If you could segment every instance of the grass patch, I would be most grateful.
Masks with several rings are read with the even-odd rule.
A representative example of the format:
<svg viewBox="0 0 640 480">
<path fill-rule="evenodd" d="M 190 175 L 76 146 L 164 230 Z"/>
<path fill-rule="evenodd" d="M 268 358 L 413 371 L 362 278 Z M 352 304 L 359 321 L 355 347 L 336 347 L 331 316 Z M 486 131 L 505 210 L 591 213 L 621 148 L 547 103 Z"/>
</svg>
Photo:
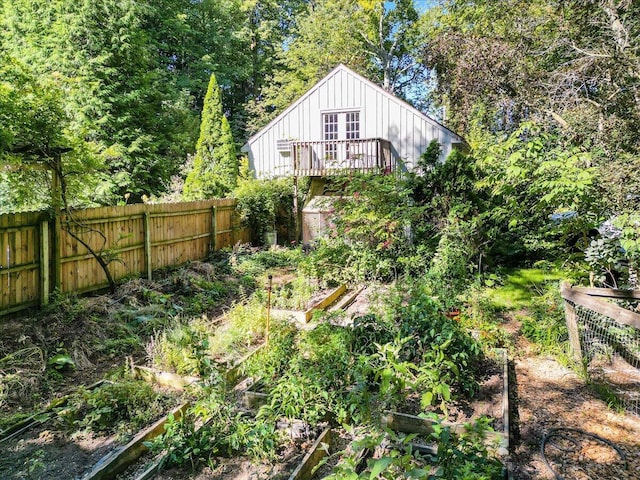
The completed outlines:
<svg viewBox="0 0 640 480">
<path fill-rule="evenodd" d="M 529 307 L 534 298 L 539 296 L 544 290 L 549 283 L 557 283 L 568 277 L 568 273 L 554 268 L 550 269 L 534 268 L 521 268 L 507 271 L 499 286 L 486 289 L 487 296 L 495 308 L 503 310 L 517 310 Z"/>
</svg>

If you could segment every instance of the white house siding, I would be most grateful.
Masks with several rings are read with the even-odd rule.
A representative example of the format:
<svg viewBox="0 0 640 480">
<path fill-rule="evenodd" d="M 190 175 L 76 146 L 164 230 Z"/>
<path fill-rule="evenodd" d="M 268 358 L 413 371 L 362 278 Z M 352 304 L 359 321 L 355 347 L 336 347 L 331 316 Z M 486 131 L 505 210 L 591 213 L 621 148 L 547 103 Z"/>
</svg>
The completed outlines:
<svg viewBox="0 0 640 480">
<path fill-rule="evenodd" d="M 268 177 L 292 175 L 292 158 L 277 151 L 276 142 L 283 139 L 306 141 L 322 141 L 322 113 L 331 111 L 340 112 L 352 110 L 360 111 L 360 138 L 382 138 L 391 142 L 392 152 L 397 159 L 401 159 L 409 169 L 414 167 L 418 158 L 434 138 L 441 144 L 444 158 L 451 151 L 453 143 L 463 143 L 462 138 L 425 115 L 344 66 L 340 65 L 245 144 L 242 150 L 248 154 L 251 168 L 258 177 Z"/>
</svg>

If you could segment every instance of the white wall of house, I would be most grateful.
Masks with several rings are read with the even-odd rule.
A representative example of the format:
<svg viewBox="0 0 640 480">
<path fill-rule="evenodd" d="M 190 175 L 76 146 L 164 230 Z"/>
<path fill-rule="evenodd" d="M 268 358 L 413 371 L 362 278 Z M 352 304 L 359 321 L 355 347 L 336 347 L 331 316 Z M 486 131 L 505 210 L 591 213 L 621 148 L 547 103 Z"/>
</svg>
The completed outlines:
<svg viewBox="0 0 640 480">
<path fill-rule="evenodd" d="M 293 171 L 291 157 L 277 149 L 277 140 L 323 141 L 323 113 L 338 113 L 338 140 L 345 139 L 346 131 L 344 124 L 347 112 L 359 112 L 360 129 L 359 139 L 378 138 L 390 141 L 395 158 L 403 161 L 409 170 L 415 166 L 416 161 L 433 139 L 437 139 L 442 147 L 444 159 L 449 153 L 453 145 L 463 143 L 462 138 L 442 125 L 343 65 L 339 65 L 330 73 L 259 132 L 249 139 L 242 150 L 248 154 L 250 167 L 259 178 L 291 175 Z"/>
</svg>

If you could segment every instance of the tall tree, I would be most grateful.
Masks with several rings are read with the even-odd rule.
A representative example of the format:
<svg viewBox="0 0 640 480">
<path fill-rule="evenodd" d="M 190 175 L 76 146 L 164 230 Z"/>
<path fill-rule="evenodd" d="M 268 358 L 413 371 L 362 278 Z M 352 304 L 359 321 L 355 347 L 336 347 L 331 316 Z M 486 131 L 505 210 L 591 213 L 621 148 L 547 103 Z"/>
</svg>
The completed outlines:
<svg viewBox="0 0 640 480">
<path fill-rule="evenodd" d="M 44 3 L 31 0 L 0 0 L 0 48 L 31 65 L 36 75 L 48 76 L 65 92 L 62 105 L 70 117 L 70 128 L 91 143 L 109 168 L 110 174 L 100 188 L 94 189 L 94 201 L 105 203 L 122 202 L 126 193 L 130 201 L 139 200 L 143 195 L 160 194 L 196 144 L 198 115 L 201 110 L 211 71 L 216 71 L 225 95 L 225 112 L 235 118 L 242 116 L 252 71 L 250 64 L 250 46 L 242 0 L 175 0 L 139 1 L 102 0 L 71 2 L 59 0 Z"/>
<path fill-rule="evenodd" d="M 71 118 L 64 109 L 64 93 L 52 78 L 35 76 L 28 66 L 5 54 L 0 54 L 0 213 L 51 207 L 53 203 L 62 200 L 70 206 L 83 202 L 91 189 L 95 188 L 100 175 L 99 164 L 89 145 L 70 128 Z M 63 197 L 57 192 L 51 191 L 54 178 L 59 181 Z"/>
<path fill-rule="evenodd" d="M 188 174 L 184 184 L 183 197 L 188 200 L 197 200 L 216 197 L 223 197 L 233 190 L 237 183 L 239 165 L 229 123 L 223 112 L 221 93 L 215 75 L 212 73 L 204 102 L 199 137 L 192 171 Z"/>
<path fill-rule="evenodd" d="M 280 56 L 280 66 L 265 85 L 257 99 L 247 107 L 253 117 L 248 126 L 249 132 L 255 132 L 295 100 L 339 63 L 343 63 L 356 71 L 375 80 L 388 90 L 405 98 L 409 97 L 408 90 L 414 88 L 426 78 L 426 68 L 417 60 L 418 34 L 418 15 L 410 0 L 399 0 L 391 2 L 363 0 L 355 2 L 348 0 L 320 0 L 310 4 L 299 20 L 292 39 Z"/>
</svg>

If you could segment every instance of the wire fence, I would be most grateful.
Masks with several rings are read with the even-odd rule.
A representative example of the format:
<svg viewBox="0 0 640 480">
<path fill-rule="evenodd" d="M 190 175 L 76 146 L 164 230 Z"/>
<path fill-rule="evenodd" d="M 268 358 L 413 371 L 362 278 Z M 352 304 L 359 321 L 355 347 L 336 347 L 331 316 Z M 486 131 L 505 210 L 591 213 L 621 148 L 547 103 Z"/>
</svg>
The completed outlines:
<svg viewBox="0 0 640 480">
<path fill-rule="evenodd" d="M 640 300 L 612 298 L 606 300 L 588 297 L 588 302 L 581 301 L 584 295 L 578 294 L 569 299 L 564 295 L 567 314 L 567 323 L 571 334 L 572 326 L 579 342 L 579 353 L 575 350 L 578 345 L 574 344 L 574 356 L 585 366 L 589 381 L 605 386 L 609 392 L 614 394 L 621 406 L 636 415 L 640 415 L 640 328 L 636 325 L 629 325 L 626 317 L 637 315 L 640 310 Z M 608 309 L 612 314 L 605 314 Z M 622 316 L 625 323 L 620 322 Z"/>
</svg>

